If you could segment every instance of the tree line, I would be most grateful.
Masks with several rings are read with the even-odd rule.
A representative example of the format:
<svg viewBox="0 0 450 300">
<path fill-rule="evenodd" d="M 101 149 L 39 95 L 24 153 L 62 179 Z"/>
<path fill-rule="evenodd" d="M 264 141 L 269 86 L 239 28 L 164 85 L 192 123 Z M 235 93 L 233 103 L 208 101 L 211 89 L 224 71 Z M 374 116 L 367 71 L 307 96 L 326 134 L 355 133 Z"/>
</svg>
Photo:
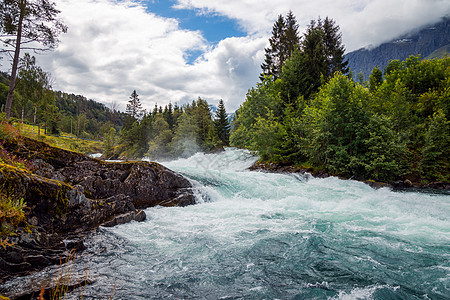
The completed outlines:
<svg viewBox="0 0 450 300">
<path fill-rule="evenodd" d="M 14 100 L 11 105 L 10 116 L 24 123 L 30 124 L 35 126 L 39 134 L 41 126 L 47 134 L 53 134 L 57 135 L 62 132 L 69 133 L 81 138 L 96 139 L 101 139 L 108 132 L 111 126 L 119 130 L 123 124 L 124 113 L 119 112 L 115 107 L 107 107 L 103 104 L 88 99 L 84 96 L 64 93 L 59 91 L 53 91 L 51 85 L 51 75 L 43 70 L 37 65 L 35 57 L 25 54 L 20 63 L 18 69 L 18 75 L 15 81 Z M 0 103 L 1 111 L 4 112 L 7 101 L 8 87 L 10 80 L 6 73 L 2 73 L 0 77 Z"/>
<path fill-rule="evenodd" d="M 293 16 L 290 12 L 286 18 L 280 17 L 274 25 L 270 45 L 266 50 L 266 58 L 262 67 L 261 82 L 247 93 L 246 99 L 237 112 L 231 135 L 231 145 L 257 151 L 263 161 L 295 165 L 323 170 L 332 174 L 361 179 L 371 179 L 383 181 L 405 178 L 417 181 L 450 181 L 450 176 L 450 114 L 450 58 L 430 60 L 421 60 L 419 56 L 412 56 L 405 61 L 392 60 L 383 72 L 378 68 L 374 69 L 368 81 L 354 82 L 344 60 L 344 49 L 338 27 L 332 19 L 311 21 L 303 37 L 288 38 L 296 28 Z"/>
<path fill-rule="evenodd" d="M 219 101 L 216 112 L 212 114 L 210 106 L 207 101 L 199 97 L 191 103 L 181 106 L 169 104 L 164 107 L 155 105 L 154 109 L 150 112 L 143 110 L 137 92 L 133 91 L 128 102 L 123 127 L 119 133 L 117 141 L 112 141 L 116 133 L 112 131 L 108 141 L 108 147 L 105 155 L 108 157 L 122 155 L 139 158 L 146 156 L 152 159 L 165 160 L 180 157 L 187 157 L 199 151 L 208 152 L 229 145 L 230 124 L 223 100 Z"/>
</svg>

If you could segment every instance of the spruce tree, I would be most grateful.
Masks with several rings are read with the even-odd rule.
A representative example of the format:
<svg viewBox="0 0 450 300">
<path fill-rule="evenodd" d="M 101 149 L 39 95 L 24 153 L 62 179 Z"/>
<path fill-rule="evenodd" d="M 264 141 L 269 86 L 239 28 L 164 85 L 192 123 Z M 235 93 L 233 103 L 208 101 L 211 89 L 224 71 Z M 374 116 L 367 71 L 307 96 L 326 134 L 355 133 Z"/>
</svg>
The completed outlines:
<svg viewBox="0 0 450 300">
<path fill-rule="evenodd" d="M 222 98 L 219 102 L 216 113 L 214 122 L 214 126 L 217 136 L 222 143 L 223 146 L 229 146 L 230 128 L 230 124 L 225 108 Z"/>
<path fill-rule="evenodd" d="M 326 17 L 321 25 L 323 33 L 323 41 L 326 59 L 327 70 L 327 74 L 323 74 L 328 78 L 331 78 L 335 72 L 340 72 L 345 75 L 349 72 L 348 61 L 344 60 L 345 47 L 342 43 L 342 35 L 340 32 L 340 27 L 336 25 L 334 20 L 330 18 Z"/>
<path fill-rule="evenodd" d="M 292 56 L 293 53 L 295 49 L 298 49 L 300 41 L 300 39 L 298 35 L 298 25 L 295 17 L 292 11 L 289 11 L 285 19 L 286 29 L 283 34 L 282 39 L 282 46 L 283 52 L 285 56 L 285 60 Z M 284 65 L 284 60 L 283 63 Z"/>
<path fill-rule="evenodd" d="M 130 98 L 127 105 L 126 104 L 126 109 L 125 113 L 126 113 L 124 120 L 124 124 L 123 128 L 125 131 L 130 129 L 133 125 L 139 118 L 142 114 L 142 106 L 139 99 L 139 95 L 137 94 L 136 90 L 134 90 L 129 98 Z"/>
<path fill-rule="evenodd" d="M 340 72 L 345 75 L 350 71 L 347 66 L 348 62 L 344 60 L 345 47 L 342 45 L 341 34 L 339 31 L 339 26 L 335 25 L 335 21 L 327 17 L 323 22 L 321 19 L 311 21 L 303 37 L 301 44 L 301 51 L 304 57 L 303 61 L 306 65 L 302 68 L 308 73 L 303 75 L 310 80 L 307 86 L 302 89 L 306 91 L 304 95 L 306 99 L 313 93 L 317 91 L 319 87 L 333 77 L 335 72 Z"/>
<path fill-rule="evenodd" d="M 169 102 L 170 103 L 166 106 L 165 106 L 163 114 L 164 120 L 168 123 L 170 130 L 172 130 L 174 126 L 175 122 L 173 112 L 172 104 Z"/>
<path fill-rule="evenodd" d="M 270 75 L 274 77 L 274 79 L 278 78 L 281 72 L 283 64 L 286 58 L 285 55 L 284 48 L 282 44 L 284 40 L 284 34 L 286 30 L 286 24 L 282 15 L 280 14 L 277 20 L 273 26 L 272 32 L 272 36 L 269 40 L 269 47 L 265 49 L 265 61 L 261 66 L 262 70 L 262 74 L 260 75 L 260 79 L 263 79 L 265 75 Z"/>
<path fill-rule="evenodd" d="M 126 113 L 130 115 L 132 118 L 136 120 L 137 119 L 141 116 L 142 112 L 142 107 L 141 103 L 139 99 L 139 95 L 137 94 L 136 90 L 134 90 L 129 98 L 130 98 L 126 107 Z"/>
<path fill-rule="evenodd" d="M 324 44 L 324 34 L 321 27 L 322 27 L 321 20 L 316 21 L 312 20 L 308 26 L 306 32 L 303 37 L 301 45 L 301 51 L 303 55 L 302 60 L 302 64 L 304 64 L 301 69 L 304 70 L 303 77 L 307 78 L 305 86 L 301 88 L 304 92 L 303 94 L 307 99 L 313 93 L 318 90 L 322 83 L 322 77 L 329 72 L 327 72 L 327 63 Z"/>
<path fill-rule="evenodd" d="M 269 47 L 265 49 L 265 62 L 261 65 L 262 71 L 259 79 L 263 82 L 264 76 L 271 75 L 274 80 L 280 77 L 285 61 L 291 56 L 294 50 L 298 47 L 300 40 L 298 33 L 298 25 L 295 16 L 290 10 L 284 19 L 282 15 L 279 15 L 277 21 L 274 23 L 272 31 L 272 36 L 269 40 Z"/>
</svg>

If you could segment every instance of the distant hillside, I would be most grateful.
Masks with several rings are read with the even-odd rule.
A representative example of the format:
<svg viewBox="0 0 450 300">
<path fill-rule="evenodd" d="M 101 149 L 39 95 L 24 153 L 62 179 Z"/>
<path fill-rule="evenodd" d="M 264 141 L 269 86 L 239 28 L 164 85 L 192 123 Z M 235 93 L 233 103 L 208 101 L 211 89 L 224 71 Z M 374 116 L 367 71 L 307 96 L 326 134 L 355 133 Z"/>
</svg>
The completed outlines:
<svg viewBox="0 0 450 300">
<path fill-rule="evenodd" d="M 445 56 L 445 50 L 447 54 L 450 47 L 450 18 L 444 18 L 441 22 L 406 35 L 387 43 L 382 44 L 376 48 L 368 49 L 364 48 L 348 53 L 346 56 L 349 62 L 349 66 L 354 76 L 361 72 L 367 81 L 370 74 L 374 67 L 379 67 L 383 70 L 391 60 L 399 59 L 403 60 L 412 55 L 416 55 L 420 54 L 423 58 L 432 58 Z"/>
</svg>

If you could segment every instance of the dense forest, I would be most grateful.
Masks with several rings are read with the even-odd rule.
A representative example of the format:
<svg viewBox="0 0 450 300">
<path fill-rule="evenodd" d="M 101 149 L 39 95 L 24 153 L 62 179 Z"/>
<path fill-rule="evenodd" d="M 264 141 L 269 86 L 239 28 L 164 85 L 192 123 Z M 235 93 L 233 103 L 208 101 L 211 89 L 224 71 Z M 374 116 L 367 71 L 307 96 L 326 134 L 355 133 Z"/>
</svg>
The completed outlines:
<svg viewBox="0 0 450 300">
<path fill-rule="evenodd" d="M 26 123 L 42 127 L 47 133 L 52 134 L 69 133 L 81 138 L 92 139 L 101 139 L 108 132 L 110 127 L 120 130 L 123 125 L 124 114 L 113 108 L 109 108 L 104 105 L 93 100 L 88 100 L 85 96 L 64 93 L 59 91 L 53 92 L 50 83 L 50 74 L 43 71 L 37 64 L 35 58 L 27 54 L 22 61 L 19 70 L 11 111 L 11 115 L 15 118 Z M 0 75 L 0 105 L 3 112 L 5 105 L 8 91 L 9 77 L 7 74 L 2 72 Z"/>
<path fill-rule="evenodd" d="M 207 152 L 229 145 L 229 139 L 230 125 L 223 101 L 220 99 L 215 116 L 211 112 L 210 107 L 206 100 L 199 98 L 190 104 L 180 106 L 170 104 L 163 107 L 155 105 L 152 112 L 142 111 L 140 100 L 135 90 L 131 95 L 127 108 L 123 127 L 119 135 L 119 145 L 115 148 L 109 147 L 104 155 L 108 157 L 120 154 L 129 157 L 141 157 L 146 156 L 150 158 L 163 160 L 178 157 L 187 157 L 199 151 Z M 110 138 L 115 136 L 112 130 Z M 108 144 L 113 145 L 113 140 Z"/>
<path fill-rule="evenodd" d="M 338 27 L 331 19 L 312 21 L 303 37 L 295 39 L 300 41 L 293 50 L 286 50 L 291 35 L 292 17 L 288 14 L 287 18 L 280 17 L 274 26 L 270 46 L 266 51 L 266 62 L 262 66 L 263 72 L 260 83 L 249 91 L 245 101 L 236 113 L 231 136 L 231 145 L 257 151 L 263 161 L 321 169 L 333 174 L 357 179 L 390 180 L 406 178 L 419 182 L 450 180 L 450 58 L 427 60 L 421 60 L 420 56 L 411 56 L 406 61 L 392 60 L 383 72 L 378 68 L 374 68 L 368 81 L 354 82 L 342 56 L 344 49 Z M 274 62 L 283 64 L 273 68 L 276 72 L 266 72 Z"/>
</svg>

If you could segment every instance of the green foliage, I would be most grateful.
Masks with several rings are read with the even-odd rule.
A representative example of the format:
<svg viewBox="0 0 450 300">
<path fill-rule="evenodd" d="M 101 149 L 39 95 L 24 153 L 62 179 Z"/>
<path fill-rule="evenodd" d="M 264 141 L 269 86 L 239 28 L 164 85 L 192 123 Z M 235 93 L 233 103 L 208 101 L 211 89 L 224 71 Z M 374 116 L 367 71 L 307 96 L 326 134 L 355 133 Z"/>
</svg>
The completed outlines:
<svg viewBox="0 0 450 300">
<path fill-rule="evenodd" d="M 406 144 L 402 143 L 400 137 L 392 128 L 391 120 L 385 116 L 372 115 L 366 128 L 367 135 L 364 140 L 364 145 L 367 151 L 364 155 L 364 166 L 365 170 L 364 177 L 376 180 L 394 180 L 405 171 L 406 167 L 405 159 L 407 155 L 407 151 Z"/>
<path fill-rule="evenodd" d="M 222 98 L 219 102 L 216 113 L 216 117 L 214 121 L 214 125 L 215 133 L 217 137 L 219 140 L 220 146 L 229 146 L 230 140 L 229 142 L 230 130 L 230 124 L 225 108 Z"/>
<path fill-rule="evenodd" d="M 0 192 L 0 237 L 4 238 L 5 237 L 14 234 L 17 229 L 19 225 L 25 226 L 26 224 L 25 212 L 24 211 L 26 204 L 23 199 L 24 198 L 18 199 L 12 195 L 8 195 L 3 192 Z"/>
<path fill-rule="evenodd" d="M 152 159 L 167 159 L 171 157 L 171 153 L 172 151 L 170 147 L 171 142 L 173 137 L 173 133 L 170 129 L 170 125 L 166 121 L 162 114 L 156 114 L 154 118 L 153 124 L 153 128 L 156 134 L 156 136 L 149 142 L 148 149 L 146 156 L 148 156 Z"/>
<path fill-rule="evenodd" d="M 104 156 L 106 157 L 110 157 L 113 156 L 114 152 L 114 149 L 116 141 L 116 135 L 117 133 L 114 127 L 110 127 L 108 131 L 104 135 L 105 137 L 103 143 Z"/>
<path fill-rule="evenodd" d="M 356 83 L 338 71 L 329 81 L 325 78 L 326 61 L 318 58 L 326 52 L 321 20 L 310 24 L 300 50 L 296 50 L 286 62 L 278 80 L 265 79 L 248 93 L 245 101 L 237 112 L 230 139 L 231 145 L 257 151 L 262 160 L 286 164 L 307 165 L 326 170 L 333 174 L 362 179 L 385 180 L 394 180 L 405 177 L 415 181 L 449 181 L 450 133 L 450 62 L 449 58 L 422 61 L 419 57 L 412 56 L 403 62 L 393 60 L 385 70 L 384 79 L 381 70 L 375 68 L 370 76 L 368 86 Z"/>
<path fill-rule="evenodd" d="M 364 128 L 368 120 L 368 116 L 364 109 L 367 100 L 369 96 L 368 91 L 359 85 L 355 85 L 349 78 L 339 73 L 326 85 L 322 88 L 311 104 L 311 109 L 306 110 L 306 119 L 312 120 L 311 130 L 308 137 L 311 143 L 309 150 L 309 155 L 313 163 L 320 165 L 326 165 L 332 173 L 345 175 L 347 176 L 362 175 L 362 170 L 361 153 L 365 150 L 362 138 L 365 136 Z"/>
<path fill-rule="evenodd" d="M 256 120 L 256 122 L 253 126 L 253 132 L 254 136 L 251 142 L 251 149 L 257 151 L 263 161 L 269 161 L 279 162 L 281 158 L 280 148 L 283 138 L 286 134 L 284 127 L 277 121 L 272 111 L 268 111 L 266 119 L 260 116 Z"/>
<path fill-rule="evenodd" d="M 278 90 L 276 87 L 277 83 L 272 81 L 270 77 L 266 77 L 262 82 L 257 84 L 257 88 L 252 88 L 247 94 L 246 100 L 241 106 L 233 123 L 233 131 L 230 137 L 230 142 L 233 147 L 251 148 L 252 141 L 251 140 L 255 134 L 254 133 L 253 127 L 259 117 L 265 118 L 270 110 L 275 115 L 280 115 L 282 111 L 281 100 L 280 102 Z"/>
<path fill-rule="evenodd" d="M 151 114 L 146 114 L 139 120 L 135 120 L 130 127 L 124 126 L 120 132 L 120 145 L 116 148 L 121 149 L 122 152 L 118 154 L 136 158 L 146 156 L 152 159 L 169 159 L 177 157 L 187 157 L 199 151 L 209 151 L 218 146 L 224 145 L 215 128 L 209 106 L 206 100 L 199 98 L 190 104 L 181 107 L 169 105 L 164 108 L 156 106 Z"/>
<path fill-rule="evenodd" d="M 421 165 L 421 169 L 425 178 L 431 180 L 439 180 L 449 182 L 450 178 L 450 122 L 446 117 L 442 110 L 438 110 L 430 119 L 430 124 L 425 136 L 425 143 L 423 149 L 423 160 Z"/>
<path fill-rule="evenodd" d="M 58 124 L 61 131 L 76 134 L 77 132 L 77 121 L 80 115 L 84 114 L 86 118 L 85 126 L 81 132 L 83 132 L 90 138 L 98 137 L 98 133 L 102 131 L 100 129 L 105 123 L 110 123 L 118 132 L 122 127 L 125 114 L 118 111 L 114 108 L 113 104 L 111 108 L 106 107 L 105 105 L 86 98 L 84 96 L 64 93 L 59 91 L 55 93 L 55 103 L 58 108 L 59 119 Z"/>
<path fill-rule="evenodd" d="M 375 92 L 382 83 L 383 82 L 383 78 L 382 71 L 377 67 L 375 67 L 369 77 L 369 90 L 371 93 Z"/>
</svg>

